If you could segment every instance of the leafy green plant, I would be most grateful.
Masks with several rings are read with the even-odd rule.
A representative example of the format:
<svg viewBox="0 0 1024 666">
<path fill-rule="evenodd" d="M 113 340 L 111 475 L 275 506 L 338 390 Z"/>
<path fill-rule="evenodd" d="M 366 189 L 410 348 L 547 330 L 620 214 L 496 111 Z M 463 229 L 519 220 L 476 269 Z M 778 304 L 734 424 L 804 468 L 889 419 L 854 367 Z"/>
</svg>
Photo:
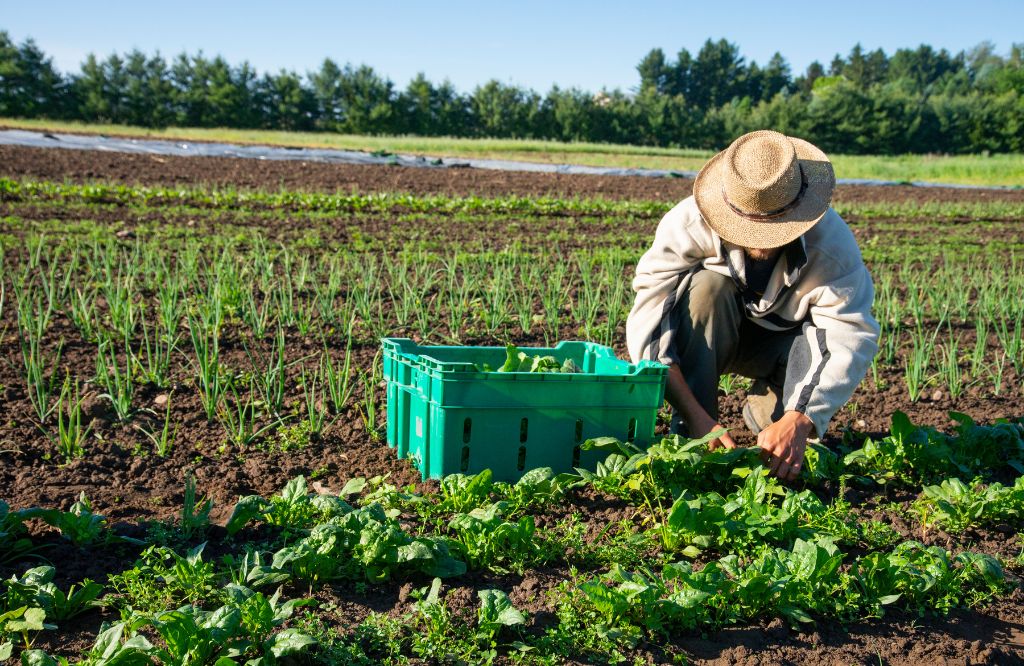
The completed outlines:
<svg viewBox="0 0 1024 666">
<path fill-rule="evenodd" d="M 5 661 L 11 657 L 14 645 L 10 638 L 20 638 L 23 649 L 30 650 L 32 643 L 31 632 L 56 629 L 56 625 L 45 623 L 46 613 L 42 608 L 22 606 L 0 614 L 0 659 Z"/>
<path fill-rule="evenodd" d="M 381 440 L 381 425 L 379 421 L 379 411 L 375 396 L 375 391 L 382 381 L 382 371 L 379 360 L 380 356 L 379 351 L 373 362 L 369 371 L 360 371 L 360 378 L 363 390 L 362 399 L 359 405 L 361 418 L 366 430 L 374 440 Z"/>
<path fill-rule="evenodd" d="M 187 552 L 184 556 L 178 555 L 173 549 L 163 546 L 150 546 L 141 553 L 139 560 L 132 569 L 110 576 L 110 584 L 119 597 L 114 604 L 120 608 L 123 620 L 128 620 L 138 613 L 153 613 L 166 610 L 184 602 L 194 603 L 215 598 L 218 587 L 214 563 L 202 561 L 202 552 L 207 544 L 203 543 Z"/>
<path fill-rule="evenodd" d="M 296 654 L 315 644 L 315 640 L 295 628 L 281 630 L 282 626 L 291 619 L 296 609 L 305 606 L 316 605 L 314 600 L 301 598 L 282 601 L 280 588 L 270 597 L 241 585 L 228 585 L 224 591 L 229 603 L 238 608 L 241 616 L 241 626 L 248 635 L 245 641 L 248 645 L 246 652 L 250 651 L 248 647 L 254 647 L 265 655 L 269 654 L 276 658 Z M 262 663 L 270 663 L 269 659 Z"/>
<path fill-rule="evenodd" d="M 42 566 L 27 570 L 22 576 L 14 576 L 6 582 L 6 604 L 8 608 L 23 606 L 44 609 L 47 618 L 58 621 L 72 618 L 91 608 L 102 605 L 97 599 L 104 590 L 103 586 L 88 579 L 83 580 L 80 585 L 71 585 L 66 594 L 53 583 L 56 571 L 53 566 Z"/>
<path fill-rule="evenodd" d="M 91 503 L 82 490 L 78 499 L 67 512 L 53 509 L 30 508 L 22 510 L 21 514 L 26 518 L 38 518 L 58 529 L 63 537 L 68 539 L 76 546 L 87 546 L 101 541 L 124 540 L 124 538 L 115 536 L 107 530 L 107 522 L 103 516 L 93 513 Z"/>
<path fill-rule="evenodd" d="M 469 511 L 487 504 L 494 488 L 493 473 L 488 468 L 474 475 L 467 475 L 459 473 L 449 475 L 443 478 L 440 483 L 439 495 L 440 499 L 437 506 L 439 511 L 460 513 Z"/>
<path fill-rule="evenodd" d="M 150 623 L 163 640 L 163 646 L 154 646 L 149 652 L 163 664 L 187 664 L 237 663 L 235 659 L 244 656 L 244 651 L 237 641 L 237 637 L 241 632 L 241 614 L 236 606 L 224 606 L 212 611 L 205 611 L 194 606 L 183 606 L 175 610 L 158 613 Z"/>
<path fill-rule="evenodd" d="M 80 663 L 81 666 L 149 666 L 154 662 L 150 656 L 153 646 L 144 636 L 136 634 L 130 628 L 129 624 L 124 622 L 117 622 L 103 628 L 100 632 L 92 648 Z M 131 634 L 125 639 L 126 629 Z M 61 666 L 67 663 L 62 658 Z M 43 662 L 40 666 L 51 666 Z"/>
<path fill-rule="evenodd" d="M 453 534 L 458 553 L 463 556 L 470 568 L 485 568 L 498 572 L 516 571 L 521 573 L 527 566 L 539 563 L 547 556 L 536 537 L 536 527 L 532 516 L 523 516 L 513 523 L 502 519 L 506 505 L 503 501 L 475 509 L 468 513 L 455 515 L 449 523 L 449 528 Z"/>
<path fill-rule="evenodd" d="M 1005 586 L 1002 572 L 993 558 L 966 551 L 952 559 L 947 551 L 907 541 L 889 553 L 872 553 L 856 560 L 848 572 L 841 569 L 843 555 L 828 538 L 811 541 L 797 539 L 791 549 L 761 548 L 750 559 L 731 554 L 695 570 L 689 563 L 668 563 L 659 575 L 648 569 L 627 571 L 615 566 L 606 576 L 581 583 L 578 589 L 601 619 L 597 631 L 608 636 L 632 636 L 634 641 L 645 632 L 663 634 L 671 630 L 721 626 L 758 617 L 782 617 L 795 626 L 813 623 L 816 617 L 848 618 L 879 615 L 887 605 L 921 611 L 928 608 L 944 612 L 958 605 L 973 605 L 989 599 Z"/>
<path fill-rule="evenodd" d="M 844 463 L 852 471 L 858 471 L 880 483 L 895 482 L 912 484 L 937 480 L 950 475 L 969 477 L 991 474 L 997 470 L 1008 467 L 1024 473 L 1024 425 L 1012 422 L 998 422 L 990 426 L 977 426 L 967 415 L 951 412 L 950 417 L 959 422 L 954 435 L 945 435 L 932 428 L 914 426 L 903 412 L 896 411 L 892 417 L 891 435 L 878 441 L 868 439 L 861 448 L 846 455 Z"/>
<path fill-rule="evenodd" d="M 285 353 L 286 341 L 283 327 L 279 325 L 272 341 L 272 349 L 266 359 L 257 359 L 247 348 L 246 352 L 249 357 L 256 383 L 265 406 L 272 414 L 280 414 L 283 406 L 287 379 Z"/>
<path fill-rule="evenodd" d="M 934 546 L 928 547 L 916 542 L 908 541 L 898 546 L 890 553 L 871 553 L 860 559 L 853 570 L 862 599 L 860 603 L 869 615 L 879 614 L 883 606 L 899 602 L 903 607 L 920 611 L 929 608 L 944 612 L 961 605 L 974 605 L 990 599 L 1004 588 L 1005 582 L 1002 569 L 993 557 L 964 550 L 954 558 L 945 550 Z"/>
<path fill-rule="evenodd" d="M 138 354 L 129 346 L 126 350 L 134 364 L 134 369 L 138 372 L 139 376 L 159 387 L 165 387 L 169 385 L 171 360 L 176 350 L 179 338 L 175 335 L 162 334 L 155 330 L 151 331 L 151 327 L 146 318 L 142 318 L 141 325 L 142 334 Z"/>
<path fill-rule="evenodd" d="M 324 383 L 318 371 L 307 374 L 304 367 L 301 376 L 301 384 L 303 392 L 304 414 L 304 422 L 308 435 L 314 438 L 319 438 L 322 433 L 327 421 L 324 390 Z"/>
<path fill-rule="evenodd" d="M 996 483 L 986 486 L 980 483 L 975 483 L 969 486 L 956 478 L 945 479 L 938 485 L 926 486 L 923 490 L 923 496 L 913 505 L 925 526 L 937 524 L 952 531 L 959 532 L 971 527 L 1021 519 L 1024 514 L 1024 477 L 1018 477 L 1014 485 L 1009 487 Z"/>
<path fill-rule="evenodd" d="M 0 499 L 0 563 L 13 562 L 31 556 L 37 549 L 28 537 L 24 521 L 30 517 L 23 511 L 11 511 L 9 505 L 4 501 Z"/>
<path fill-rule="evenodd" d="M 198 375 L 197 380 L 201 403 L 208 421 L 212 423 L 217 414 L 226 389 L 226 383 L 222 377 L 219 348 L 219 325 L 215 319 L 213 323 L 207 323 L 201 318 L 188 315 L 189 331 L 195 356 L 195 363 Z"/>
<path fill-rule="evenodd" d="M 440 596 L 441 578 L 435 578 L 429 589 L 423 588 L 414 591 L 415 602 L 413 615 L 402 618 L 404 622 L 417 628 L 409 643 L 412 653 L 422 659 L 433 660 L 457 656 L 465 659 L 472 655 L 481 663 L 490 663 L 496 655 L 492 651 L 484 652 L 478 649 L 472 636 L 470 628 L 459 623 Z"/>
<path fill-rule="evenodd" d="M 514 483 L 495 483 L 493 487 L 494 493 L 507 503 L 507 515 L 516 515 L 527 510 L 545 507 L 554 504 L 563 498 L 567 489 L 577 480 L 570 474 L 555 475 L 550 467 L 529 470 Z M 470 500 L 460 509 L 464 511 L 468 506 L 474 503 Z M 485 496 L 478 499 L 487 500 Z"/>
<path fill-rule="evenodd" d="M 499 633 L 507 628 L 521 626 L 526 623 L 526 616 L 514 606 L 506 593 L 496 589 L 486 589 L 477 591 L 480 602 L 478 613 L 478 625 L 481 638 L 493 647 L 496 647 L 495 641 Z"/>
<path fill-rule="evenodd" d="M 907 357 L 904 369 L 904 379 L 907 387 L 909 399 L 915 403 L 919 398 L 924 386 L 928 379 L 928 375 L 935 349 L 935 342 L 939 327 L 935 328 L 930 337 L 925 333 L 924 329 L 919 327 L 912 331 L 912 345 L 911 350 Z"/>
<path fill-rule="evenodd" d="M 308 529 L 333 517 L 340 517 L 353 510 L 345 501 L 337 497 L 322 494 L 310 495 L 304 476 L 299 476 L 288 482 L 279 494 L 267 499 L 257 495 L 243 497 L 236 504 L 226 525 L 227 532 L 231 535 L 235 534 L 252 520 L 259 520 L 267 524 L 282 528 L 290 533 Z"/>
<path fill-rule="evenodd" d="M 447 541 L 440 538 L 413 536 L 407 533 L 395 519 L 389 518 L 380 505 L 372 504 L 332 518 L 327 522 L 313 526 L 308 535 L 274 554 L 272 565 L 274 571 L 288 573 L 295 578 L 315 583 L 338 579 L 365 579 L 371 582 L 381 582 L 401 572 L 417 572 L 431 576 L 448 577 L 464 573 L 467 566 L 450 554 Z"/>
<path fill-rule="evenodd" d="M 240 558 L 236 555 L 229 554 L 222 556 L 222 562 L 228 569 L 228 574 L 233 584 L 247 586 L 254 588 L 285 583 L 289 581 L 291 577 L 288 573 L 274 571 L 260 550 L 248 546 Z"/>
<path fill-rule="evenodd" d="M 941 348 L 940 363 L 940 375 L 949 393 L 950 399 L 957 400 L 961 396 L 964 390 L 964 382 L 963 373 L 959 364 L 960 358 L 959 339 L 951 336 L 947 344 Z"/>
<path fill-rule="evenodd" d="M 497 372 L 558 373 L 578 373 L 583 372 L 572 358 L 568 358 L 561 363 L 553 356 L 531 355 L 521 351 L 514 345 L 507 345 L 506 350 L 507 357 L 504 365 L 497 369 Z M 489 370 L 485 365 L 484 372 Z"/>
<path fill-rule="evenodd" d="M 340 366 L 334 364 L 327 351 L 326 346 L 321 357 L 320 372 L 324 382 L 330 402 L 331 411 L 335 414 L 341 414 L 351 398 L 354 389 L 350 369 L 352 357 L 351 350 L 352 339 L 350 330 L 346 346 L 345 358 Z"/>
<path fill-rule="evenodd" d="M 37 337 L 31 333 L 22 333 L 19 328 L 26 386 L 28 390 L 28 394 L 38 420 L 40 424 L 44 424 L 54 407 L 50 404 L 50 398 L 55 390 L 57 378 L 57 370 L 63 348 L 63 341 L 58 347 L 56 351 L 52 356 L 48 356 L 42 347 L 41 336 Z"/>
<path fill-rule="evenodd" d="M 84 339 L 89 342 L 97 342 L 98 316 L 95 303 L 97 294 L 95 290 L 86 290 L 76 289 L 71 297 L 67 311 L 70 318 Z"/>
</svg>

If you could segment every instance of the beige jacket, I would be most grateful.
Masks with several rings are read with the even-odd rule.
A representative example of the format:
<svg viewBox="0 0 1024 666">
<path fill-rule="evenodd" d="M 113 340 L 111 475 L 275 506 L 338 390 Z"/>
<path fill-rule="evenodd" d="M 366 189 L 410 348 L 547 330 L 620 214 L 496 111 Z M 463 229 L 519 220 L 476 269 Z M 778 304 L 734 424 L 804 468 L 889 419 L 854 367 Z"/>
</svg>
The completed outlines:
<svg viewBox="0 0 1024 666">
<path fill-rule="evenodd" d="M 878 325 L 871 312 L 875 290 L 853 235 L 841 217 L 831 207 L 823 218 L 780 258 L 762 298 L 746 300 L 748 318 L 767 329 L 776 331 L 802 327 L 811 358 L 806 375 L 793 387 L 787 386 L 784 409 L 800 411 L 810 417 L 819 435 L 824 434 L 834 413 L 846 403 L 865 374 L 877 350 Z M 633 288 L 637 295 L 626 326 L 628 352 L 635 363 L 644 358 L 674 365 L 675 333 L 671 313 L 685 295 L 691 273 L 701 268 L 732 277 L 742 292 L 745 286 L 743 249 L 724 241 L 705 223 L 691 195 L 665 214 L 658 227 L 653 244 L 638 263 Z"/>
</svg>

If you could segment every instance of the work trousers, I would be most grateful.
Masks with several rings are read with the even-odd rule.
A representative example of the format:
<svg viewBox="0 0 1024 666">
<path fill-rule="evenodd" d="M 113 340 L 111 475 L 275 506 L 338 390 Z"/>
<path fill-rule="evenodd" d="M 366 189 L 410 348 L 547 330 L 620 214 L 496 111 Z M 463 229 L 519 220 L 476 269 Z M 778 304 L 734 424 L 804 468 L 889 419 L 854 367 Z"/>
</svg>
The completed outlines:
<svg viewBox="0 0 1024 666">
<path fill-rule="evenodd" d="M 720 375 L 732 373 L 765 382 L 787 398 L 788 391 L 807 371 L 809 360 L 806 353 L 798 353 L 797 349 L 807 345 L 793 345 L 802 335 L 801 326 L 778 332 L 768 330 L 749 319 L 738 288 L 732 278 L 702 268 L 692 275 L 685 297 L 677 304 L 675 349 L 680 369 L 697 401 L 713 418 L 718 419 L 718 388 Z M 678 414 L 673 414 L 671 431 L 686 434 L 685 426 Z M 781 416 L 783 402 L 779 402 L 772 421 Z"/>
</svg>

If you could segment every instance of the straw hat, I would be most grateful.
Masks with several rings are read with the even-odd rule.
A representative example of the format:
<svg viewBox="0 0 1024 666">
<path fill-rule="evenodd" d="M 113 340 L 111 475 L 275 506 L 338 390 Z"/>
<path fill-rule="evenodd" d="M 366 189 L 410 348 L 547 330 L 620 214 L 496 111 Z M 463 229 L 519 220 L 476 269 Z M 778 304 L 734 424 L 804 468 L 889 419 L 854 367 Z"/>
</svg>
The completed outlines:
<svg viewBox="0 0 1024 666">
<path fill-rule="evenodd" d="M 698 173 L 694 186 L 694 195 L 698 208 L 707 224 L 725 240 L 742 247 L 761 249 L 780 247 L 796 239 L 816 224 L 828 210 L 835 184 L 835 176 L 831 163 L 823 152 L 808 142 L 769 130 L 762 130 L 745 134 L 737 139 L 725 150 L 712 157 Z"/>
</svg>

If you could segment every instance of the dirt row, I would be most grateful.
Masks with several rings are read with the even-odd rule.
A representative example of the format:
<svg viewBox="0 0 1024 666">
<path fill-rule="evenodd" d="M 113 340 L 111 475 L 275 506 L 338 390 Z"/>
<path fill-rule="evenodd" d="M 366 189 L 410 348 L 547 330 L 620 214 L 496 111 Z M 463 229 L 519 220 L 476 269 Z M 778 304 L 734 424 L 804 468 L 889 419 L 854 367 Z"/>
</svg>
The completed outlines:
<svg viewBox="0 0 1024 666">
<path fill-rule="evenodd" d="M 0 176 L 23 177 L 70 182 L 115 181 L 142 185 L 209 186 L 277 190 L 281 188 L 333 192 L 401 192 L 425 194 L 496 196 L 505 194 L 589 198 L 678 201 L 691 194 L 693 181 L 685 178 L 550 174 L 459 168 L 425 168 L 390 166 L 346 165 L 296 161 L 267 161 L 239 158 L 157 156 L 63 149 L 34 148 L 0 145 Z M 998 200 L 1024 202 L 1024 190 L 989 190 L 933 187 L 859 186 L 837 186 L 835 201 L 845 203 L 868 201 L 958 202 Z"/>
</svg>

